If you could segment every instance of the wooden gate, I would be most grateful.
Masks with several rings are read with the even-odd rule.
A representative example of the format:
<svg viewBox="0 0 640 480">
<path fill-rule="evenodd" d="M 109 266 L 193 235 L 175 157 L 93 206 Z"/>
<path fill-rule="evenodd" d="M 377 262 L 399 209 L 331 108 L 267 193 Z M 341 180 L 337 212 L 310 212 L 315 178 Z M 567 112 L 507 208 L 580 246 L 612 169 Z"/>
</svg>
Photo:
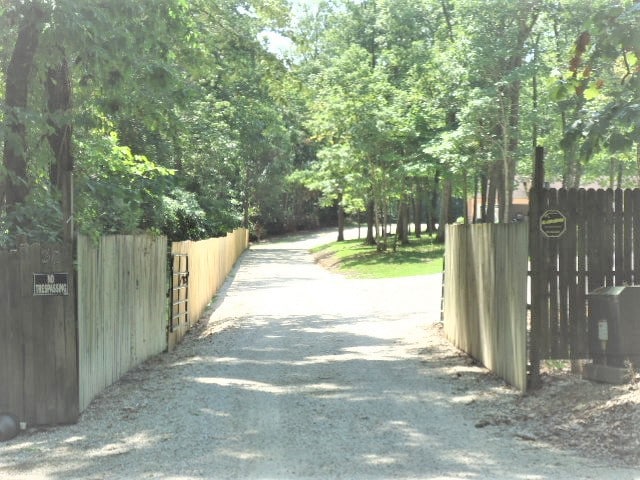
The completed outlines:
<svg viewBox="0 0 640 480">
<path fill-rule="evenodd" d="M 171 304 L 168 330 L 169 340 L 168 342 L 169 350 L 172 350 L 177 342 L 183 337 L 189 327 L 189 259 L 188 254 L 170 253 L 171 276 L 170 297 Z"/>
<path fill-rule="evenodd" d="M 542 155 L 540 150 L 537 154 L 535 179 L 530 193 L 530 210 L 531 314 L 530 357 L 532 375 L 539 373 L 539 361 L 545 359 L 572 359 L 589 358 L 598 346 L 590 344 L 594 325 L 590 325 L 587 308 L 587 294 L 598 287 L 618 285 L 632 285 L 640 283 L 640 190 L 543 189 L 543 170 Z"/>
<path fill-rule="evenodd" d="M 77 347 L 74 276 L 71 249 L 60 245 L 37 245 L 21 245 L 18 251 L 0 253 L 0 412 L 11 413 L 28 426 L 76 422 L 79 414 L 78 395 Z"/>
</svg>

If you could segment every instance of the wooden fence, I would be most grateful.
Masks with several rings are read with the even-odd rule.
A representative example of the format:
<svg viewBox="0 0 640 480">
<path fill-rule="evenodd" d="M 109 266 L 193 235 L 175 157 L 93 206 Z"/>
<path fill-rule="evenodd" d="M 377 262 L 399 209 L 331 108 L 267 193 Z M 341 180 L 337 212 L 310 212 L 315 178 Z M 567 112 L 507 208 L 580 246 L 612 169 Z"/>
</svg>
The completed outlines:
<svg viewBox="0 0 640 480">
<path fill-rule="evenodd" d="M 480 361 L 488 368 L 524 393 L 527 385 L 527 324 L 526 320 L 527 292 L 528 227 L 525 223 L 507 224 L 447 225 L 446 230 L 445 259 L 444 319 L 445 333 L 451 342 Z"/>
<path fill-rule="evenodd" d="M 133 366 L 166 349 L 167 305 L 166 299 L 167 285 L 167 237 L 144 235 L 116 235 L 102 237 L 96 245 L 87 237 L 79 236 L 78 241 L 78 328 L 79 400 L 81 412 L 98 393 L 117 380 Z"/>
<path fill-rule="evenodd" d="M 15 252 L 0 252 L 0 412 L 10 412 L 27 425 L 38 425 L 76 422 L 79 413 L 77 376 L 74 280 L 71 250 L 60 245 L 36 245 L 23 245 Z"/>
<path fill-rule="evenodd" d="M 239 228 L 223 237 L 197 241 L 173 242 L 171 250 L 172 254 L 183 254 L 188 256 L 189 273 L 188 314 L 189 323 L 185 327 L 172 332 L 169 339 L 170 348 L 181 339 L 192 324 L 199 320 L 211 300 L 225 280 L 227 276 L 231 271 L 236 261 L 248 246 L 248 229 Z"/>
<path fill-rule="evenodd" d="M 532 271 L 532 362 L 535 366 L 542 359 L 570 359 L 591 358 L 601 350 L 595 332 L 598 325 L 590 324 L 587 308 L 587 294 L 601 286 L 640 285 L 640 190 L 532 189 L 530 248 Z M 550 212 L 561 220 L 562 230 L 550 236 L 543 231 L 543 225 Z"/>
<path fill-rule="evenodd" d="M 168 304 L 167 241 L 165 237 L 146 235 L 118 235 L 102 237 L 97 243 L 80 235 L 77 244 L 77 269 L 74 273 L 71 248 L 59 246 L 23 245 L 15 252 L 0 252 L 0 395 L 0 412 L 9 412 L 28 425 L 41 425 L 73 423 L 96 395 L 137 364 L 167 349 Z M 189 254 L 189 314 L 193 322 L 199 318 L 243 251 L 248 247 L 248 230 L 239 229 L 223 238 L 173 244 L 173 250 Z"/>
</svg>

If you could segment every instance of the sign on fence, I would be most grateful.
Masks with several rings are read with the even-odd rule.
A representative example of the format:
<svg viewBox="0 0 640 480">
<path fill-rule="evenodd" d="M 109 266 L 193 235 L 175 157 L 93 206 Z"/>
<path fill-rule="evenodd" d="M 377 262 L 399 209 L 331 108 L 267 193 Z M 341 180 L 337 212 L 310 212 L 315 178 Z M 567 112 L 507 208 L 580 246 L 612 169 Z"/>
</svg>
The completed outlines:
<svg viewBox="0 0 640 480">
<path fill-rule="evenodd" d="M 33 273 L 33 296 L 54 296 L 58 295 L 69 296 L 69 277 L 68 273 Z"/>
<path fill-rule="evenodd" d="M 550 210 L 546 210 L 540 218 L 540 229 L 545 236 L 549 238 L 556 238 L 561 236 L 565 233 L 567 224 L 567 219 L 565 215 L 558 210 L 552 209 Z"/>
</svg>

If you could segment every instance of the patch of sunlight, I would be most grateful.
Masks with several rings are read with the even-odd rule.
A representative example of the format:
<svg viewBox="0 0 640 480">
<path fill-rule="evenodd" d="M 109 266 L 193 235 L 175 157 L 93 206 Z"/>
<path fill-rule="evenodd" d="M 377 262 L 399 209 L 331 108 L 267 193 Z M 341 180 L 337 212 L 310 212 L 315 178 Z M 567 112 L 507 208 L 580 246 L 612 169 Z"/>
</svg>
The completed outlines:
<svg viewBox="0 0 640 480">
<path fill-rule="evenodd" d="M 25 441 L 23 442 L 18 442 L 10 444 L 5 446 L 3 445 L 2 449 L 7 452 L 19 451 L 30 452 L 35 452 L 39 453 L 39 452 L 43 451 L 43 448 L 39 447 L 37 443 L 32 441 Z"/>
<path fill-rule="evenodd" d="M 470 450 L 462 447 L 459 449 L 450 449 L 445 451 L 441 451 L 441 456 L 443 460 L 474 468 L 481 466 L 484 468 L 497 465 L 497 460 L 489 454 Z"/>
<path fill-rule="evenodd" d="M 282 386 L 261 382 L 243 379 L 239 379 L 215 377 L 201 377 L 193 378 L 192 376 L 191 380 L 202 384 L 215 385 L 225 387 L 238 387 L 247 390 L 278 395 L 302 393 L 319 394 L 333 394 L 350 391 L 351 387 L 340 385 L 333 383 L 310 383 L 294 385 Z"/>
<path fill-rule="evenodd" d="M 316 396 L 329 397 L 336 398 L 334 397 L 341 396 L 339 394 L 350 391 L 352 389 L 348 387 L 330 383 L 321 383 L 317 384 L 311 384 L 295 389 L 302 393 L 308 393 L 312 394 Z"/>
<path fill-rule="evenodd" d="M 84 436 L 73 436 L 64 440 L 63 443 L 67 443 L 70 444 L 80 442 L 86 439 L 86 437 Z"/>
<path fill-rule="evenodd" d="M 286 394 L 288 389 L 267 383 L 243 379 L 238 379 L 219 377 L 192 377 L 191 380 L 199 383 L 224 387 L 239 387 L 248 390 L 276 394 Z"/>
<path fill-rule="evenodd" d="M 262 353 L 284 352 L 285 352 L 289 351 L 285 348 L 280 348 L 272 347 L 262 348 L 246 347 L 241 350 Z"/>
<path fill-rule="evenodd" d="M 422 446 L 429 441 L 430 437 L 413 427 L 408 423 L 404 421 L 389 421 L 387 425 L 383 429 L 402 434 L 406 439 L 404 444 L 408 447 L 415 447 L 417 448 Z"/>
<path fill-rule="evenodd" d="M 466 395 L 461 395 L 452 397 L 451 399 L 451 403 L 457 404 L 468 405 L 474 403 L 478 398 L 478 396 L 474 394 L 464 394 Z"/>
<path fill-rule="evenodd" d="M 397 463 L 396 459 L 390 456 L 383 456 L 375 454 L 367 454 L 362 456 L 368 464 L 373 465 L 389 465 Z"/>
<path fill-rule="evenodd" d="M 240 460 L 254 460 L 259 459 L 264 457 L 261 453 L 248 451 L 239 451 L 228 449 L 223 449 L 218 452 L 222 455 Z"/>
<path fill-rule="evenodd" d="M 201 408 L 199 411 L 204 414 L 205 414 L 217 417 L 229 417 L 232 415 L 231 414 L 227 412 L 217 411 L 212 409 L 206 408 Z"/>
<path fill-rule="evenodd" d="M 343 350 L 343 353 L 323 355 L 309 356 L 304 360 L 299 362 L 295 362 L 296 365 L 321 364 L 336 362 L 344 362 L 357 360 L 378 361 L 393 361 L 404 360 L 411 357 L 408 353 L 405 355 L 391 347 L 370 346 L 372 347 L 352 347 Z"/>
<path fill-rule="evenodd" d="M 91 450 L 84 455 L 89 458 L 99 458 L 126 454 L 142 448 L 149 447 L 156 443 L 160 437 L 150 435 L 148 432 L 140 432 L 125 438 L 123 440 L 105 445 L 100 448 Z"/>
<path fill-rule="evenodd" d="M 203 357 L 199 356 L 194 356 L 188 358 L 171 363 L 171 367 L 175 367 L 192 365 L 195 364 L 200 363 L 204 360 Z"/>
<path fill-rule="evenodd" d="M 235 364 L 239 364 L 244 362 L 244 360 L 242 360 L 236 357 L 217 357 L 219 358 L 215 358 L 211 361 L 214 363 L 220 363 Z"/>
<path fill-rule="evenodd" d="M 397 360 L 413 358 L 415 357 L 409 352 L 402 351 L 392 346 L 377 346 L 372 346 L 350 347 L 344 351 L 357 353 L 361 356 L 378 360 L 390 359 Z"/>
</svg>

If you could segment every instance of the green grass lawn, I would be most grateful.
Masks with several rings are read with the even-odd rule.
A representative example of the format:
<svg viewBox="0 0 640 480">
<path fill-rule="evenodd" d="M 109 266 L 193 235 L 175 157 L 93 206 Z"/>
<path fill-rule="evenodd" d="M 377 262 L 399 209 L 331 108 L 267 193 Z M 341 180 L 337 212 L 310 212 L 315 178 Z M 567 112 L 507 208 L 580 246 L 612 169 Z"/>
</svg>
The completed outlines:
<svg viewBox="0 0 640 480">
<path fill-rule="evenodd" d="M 346 276 L 356 278 L 388 278 L 441 273 L 443 266 L 444 245 L 434 243 L 431 237 L 424 236 L 420 238 L 411 238 L 409 245 L 398 245 L 396 252 L 391 249 L 392 239 L 389 239 L 389 250 L 385 252 L 377 252 L 375 246 L 364 245 L 363 240 L 350 240 L 342 242 L 334 242 L 314 248 L 312 252 L 323 265 L 330 266 Z"/>
</svg>

